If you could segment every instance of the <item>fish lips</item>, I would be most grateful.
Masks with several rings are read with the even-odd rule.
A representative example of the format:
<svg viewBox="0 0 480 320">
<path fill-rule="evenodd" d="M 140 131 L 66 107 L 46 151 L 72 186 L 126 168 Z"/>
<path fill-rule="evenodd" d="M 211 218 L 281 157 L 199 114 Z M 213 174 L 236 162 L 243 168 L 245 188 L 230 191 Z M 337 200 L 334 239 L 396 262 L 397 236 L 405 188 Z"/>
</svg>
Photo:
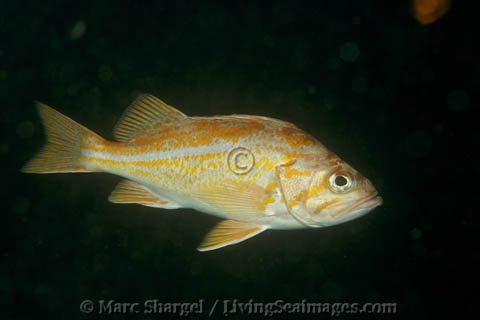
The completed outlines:
<svg viewBox="0 0 480 320">
<path fill-rule="evenodd" d="M 353 210 L 358 211 L 356 210 L 367 209 L 372 209 L 383 204 L 383 199 L 377 194 L 379 193 L 375 191 L 370 194 L 358 200 L 357 201 L 354 206 Z"/>
<path fill-rule="evenodd" d="M 331 218 L 337 220 L 337 221 L 332 224 L 338 224 L 346 222 L 357 218 L 369 212 L 376 207 L 383 203 L 383 199 L 379 196 L 378 197 L 378 192 L 374 191 L 369 194 L 355 201 L 350 205 L 339 210 L 330 215 Z"/>
</svg>

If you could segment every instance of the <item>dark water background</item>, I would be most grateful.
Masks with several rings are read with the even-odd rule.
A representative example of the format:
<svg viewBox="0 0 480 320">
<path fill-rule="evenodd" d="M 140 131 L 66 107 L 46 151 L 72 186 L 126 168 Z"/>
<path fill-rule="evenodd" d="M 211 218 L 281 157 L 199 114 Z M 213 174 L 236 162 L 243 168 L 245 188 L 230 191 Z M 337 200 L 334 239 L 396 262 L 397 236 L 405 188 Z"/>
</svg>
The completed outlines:
<svg viewBox="0 0 480 320">
<path fill-rule="evenodd" d="M 396 315 L 367 315 L 363 318 L 432 318 L 438 315 L 460 315 L 476 310 L 478 297 L 478 205 L 469 204 L 479 195 L 472 183 L 478 180 L 479 168 L 472 165 L 478 144 L 477 118 L 473 116 L 478 104 L 477 93 L 480 83 L 478 6 L 473 8 L 468 2 L 454 1 L 447 15 L 432 25 L 422 26 L 412 18 L 408 1 L 356 1 L 336 0 L 303 4 L 298 1 L 255 2 L 119 1 L 1 1 L 0 10 L 0 116 L 2 135 L 0 147 L 3 188 L 0 236 L 0 314 L 2 319 L 85 319 L 108 318 L 158 319 L 169 315 L 120 314 L 98 315 L 98 299 L 142 303 L 150 298 L 165 302 L 194 302 L 204 298 L 204 313 L 193 318 L 206 318 L 216 299 L 237 299 L 242 302 L 271 302 L 281 299 L 287 302 L 397 302 Z M 269 231 L 241 244 L 202 254 L 194 249 L 219 219 L 187 209 L 173 211 L 108 203 L 107 198 L 120 178 L 105 174 L 25 175 L 18 170 L 44 144 L 43 130 L 32 101 L 39 99 L 110 140 L 113 126 L 132 99 L 140 92 L 152 93 L 187 114 L 202 116 L 237 113 L 265 115 L 289 121 L 308 131 L 372 181 L 384 199 L 384 205 L 358 220 L 322 230 Z M 96 309 L 90 314 L 83 314 L 78 307 L 85 298 L 93 301 Z M 211 318 L 263 318 L 239 314 L 223 315 L 220 305 Z M 309 314 L 281 315 L 286 318 L 310 318 Z M 344 314 L 338 318 L 359 319 L 360 315 Z"/>
</svg>

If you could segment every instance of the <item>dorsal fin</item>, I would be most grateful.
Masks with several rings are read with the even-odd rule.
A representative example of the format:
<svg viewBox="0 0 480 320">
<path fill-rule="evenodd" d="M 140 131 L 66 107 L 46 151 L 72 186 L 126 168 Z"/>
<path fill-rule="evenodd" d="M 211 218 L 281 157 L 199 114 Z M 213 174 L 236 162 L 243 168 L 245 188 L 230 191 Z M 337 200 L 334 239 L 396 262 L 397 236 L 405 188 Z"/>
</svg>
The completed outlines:
<svg viewBox="0 0 480 320">
<path fill-rule="evenodd" d="M 138 96 L 126 110 L 116 125 L 113 131 L 113 135 L 116 140 L 122 142 L 129 142 L 135 135 L 156 123 L 161 122 L 167 124 L 175 122 L 180 122 L 187 118 L 187 116 L 178 110 L 168 105 L 159 99 L 149 94 L 143 94 Z"/>
</svg>

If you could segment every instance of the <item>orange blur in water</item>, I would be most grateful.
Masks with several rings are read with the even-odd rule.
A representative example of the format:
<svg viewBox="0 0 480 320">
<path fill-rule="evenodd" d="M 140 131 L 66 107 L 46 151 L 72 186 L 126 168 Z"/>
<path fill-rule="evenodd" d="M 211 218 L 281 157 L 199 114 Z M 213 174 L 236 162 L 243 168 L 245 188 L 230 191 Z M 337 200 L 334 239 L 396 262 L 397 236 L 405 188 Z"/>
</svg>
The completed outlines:
<svg viewBox="0 0 480 320">
<path fill-rule="evenodd" d="M 449 10 L 450 6 L 450 0 L 413 0 L 412 11 L 414 18 L 422 24 L 430 24 L 434 22 L 443 16 Z"/>
</svg>

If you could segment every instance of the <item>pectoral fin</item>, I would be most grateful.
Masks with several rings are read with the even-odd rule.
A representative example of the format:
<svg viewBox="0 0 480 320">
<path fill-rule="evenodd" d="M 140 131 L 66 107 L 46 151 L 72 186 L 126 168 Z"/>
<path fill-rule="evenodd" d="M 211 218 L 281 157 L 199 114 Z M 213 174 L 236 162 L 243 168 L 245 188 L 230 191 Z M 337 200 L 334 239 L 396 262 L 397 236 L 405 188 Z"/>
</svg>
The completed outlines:
<svg viewBox="0 0 480 320">
<path fill-rule="evenodd" d="M 224 220 L 218 224 L 215 228 L 210 231 L 197 249 L 200 251 L 208 251 L 218 249 L 223 247 L 241 242 L 254 236 L 262 232 L 268 228 L 264 226 L 230 220 Z"/>
<path fill-rule="evenodd" d="M 207 186 L 198 190 L 192 191 L 190 195 L 194 198 L 206 203 L 217 210 L 222 213 L 222 216 L 237 220 L 246 221 L 255 221 L 260 217 L 264 216 L 263 202 L 265 198 L 271 195 L 271 191 L 267 190 L 259 185 L 232 181 L 224 181 L 215 185 Z"/>
<path fill-rule="evenodd" d="M 109 197 L 109 201 L 116 203 L 136 203 L 141 204 L 147 206 L 159 208 L 172 209 L 178 208 L 181 206 L 176 203 L 170 200 L 161 197 L 151 192 L 147 187 L 140 184 L 136 182 L 129 180 L 124 180 L 118 184 L 114 190 Z"/>
</svg>

